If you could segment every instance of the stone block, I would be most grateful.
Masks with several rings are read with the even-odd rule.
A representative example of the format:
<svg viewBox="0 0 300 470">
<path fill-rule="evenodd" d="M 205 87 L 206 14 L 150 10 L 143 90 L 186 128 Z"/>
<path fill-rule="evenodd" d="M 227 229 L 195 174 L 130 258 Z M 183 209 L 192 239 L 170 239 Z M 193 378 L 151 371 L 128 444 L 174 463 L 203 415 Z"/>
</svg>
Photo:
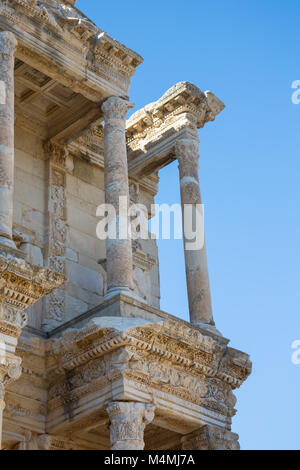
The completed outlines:
<svg viewBox="0 0 300 470">
<path fill-rule="evenodd" d="M 82 288 L 69 282 L 67 288 L 67 294 L 74 298 L 76 298 L 87 304 L 89 308 L 92 308 L 98 305 L 102 302 L 103 298 L 103 292 L 99 294 L 99 295 L 88 290 Z"/>
<path fill-rule="evenodd" d="M 20 201 L 32 208 L 44 213 L 46 200 L 45 201 L 46 193 L 45 189 L 43 185 L 38 186 L 38 182 L 36 186 L 33 184 L 40 179 L 32 177 L 32 184 L 30 184 L 30 178 L 27 178 L 27 181 L 22 180 L 25 175 L 22 171 L 22 176 L 18 175 L 15 179 L 15 198 Z"/>
<path fill-rule="evenodd" d="M 71 261 L 78 262 L 78 253 L 71 249 L 72 248 L 67 248 L 66 251 L 66 258 Z"/>
<path fill-rule="evenodd" d="M 43 266 L 44 262 L 42 250 L 37 246 L 33 245 L 29 243 L 23 243 L 20 248 L 20 249 L 26 253 L 28 258 L 27 258 L 30 263 L 40 266 Z"/>
<path fill-rule="evenodd" d="M 79 253 L 92 258 L 95 259 L 96 249 L 95 247 L 97 239 L 92 237 L 77 230 L 71 227 L 70 226 L 69 235 L 69 247 L 73 250 Z"/>
<path fill-rule="evenodd" d="M 85 267 L 77 263 L 67 260 L 66 263 L 66 275 L 69 281 L 70 282 L 78 286 L 95 293 L 99 294 L 103 292 L 103 278 L 100 273 Z"/>
<path fill-rule="evenodd" d="M 66 295 L 65 308 L 65 312 L 66 316 L 65 317 L 67 321 L 72 319 L 86 312 L 89 308 L 88 304 L 77 298 L 72 297 L 68 295 Z"/>
<path fill-rule="evenodd" d="M 96 230 L 98 219 L 96 216 L 96 207 L 95 212 L 93 216 L 90 216 L 83 206 L 80 210 L 76 205 L 67 203 L 68 219 L 68 225 L 83 233 L 85 233 L 91 236 L 96 238 Z"/>
</svg>

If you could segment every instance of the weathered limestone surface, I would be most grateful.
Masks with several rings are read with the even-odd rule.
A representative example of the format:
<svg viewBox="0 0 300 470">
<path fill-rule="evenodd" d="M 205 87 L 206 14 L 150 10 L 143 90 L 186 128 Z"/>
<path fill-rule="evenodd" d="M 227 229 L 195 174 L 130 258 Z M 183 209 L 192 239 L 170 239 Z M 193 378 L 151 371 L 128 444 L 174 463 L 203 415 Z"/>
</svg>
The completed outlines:
<svg viewBox="0 0 300 470">
<path fill-rule="evenodd" d="M 12 237 L 13 206 L 14 176 L 14 70 L 15 52 L 17 41 L 14 35 L 10 32 L 2 32 L 0 35 L 0 235 L 2 242 L 6 242 L 13 246 Z"/>
<path fill-rule="evenodd" d="M 231 432 L 232 418 L 236 412 L 234 391 L 244 383 L 251 371 L 251 363 L 247 354 L 232 348 L 214 327 L 205 246 L 199 251 L 185 251 L 191 324 L 161 311 L 158 252 L 156 240 L 101 240 L 97 238 L 97 207 L 105 202 L 115 206 L 117 220 L 124 218 L 119 206 L 120 196 L 125 204 L 143 204 L 146 220 L 152 216 L 151 207 L 158 190 L 160 168 L 177 159 L 180 173 L 182 206 L 201 204 L 198 168 L 198 130 L 215 119 L 225 106 L 211 91 L 204 92 L 189 82 L 177 83 L 157 101 L 138 111 L 126 122 L 126 114 L 132 106 L 129 100 L 130 79 L 143 58 L 104 32 L 75 7 L 76 0 L 0 0 L 0 381 L 0 447 L 16 450 L 98 450 L 239 449 L 238 436 Z"/>
</svg>

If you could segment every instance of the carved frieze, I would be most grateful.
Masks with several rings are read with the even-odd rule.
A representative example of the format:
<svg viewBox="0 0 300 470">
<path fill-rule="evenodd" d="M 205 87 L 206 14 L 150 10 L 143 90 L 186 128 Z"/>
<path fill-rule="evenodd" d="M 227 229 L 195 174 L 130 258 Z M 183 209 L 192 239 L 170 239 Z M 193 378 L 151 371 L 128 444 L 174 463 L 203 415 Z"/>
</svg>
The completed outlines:
<svg viewBox="0 0 300 470">
<path fill-rule="evenodd" d="M 185 449 L 194 449 L 198 446 L 222 446 L 233 448 L 237 446 L 237 438 L 229 432 L 232 417 L 235 413 L 236 399 L 233 392 L 252 371 L 248 355 L 227 347 L 227 340 L 219 336 L 208 334 L 202 330 L 179 320 L 168 318 L 153 322 L 140 318 L 100 317 L 93 320 L 81 329 L 70 329 L 59 338 L 32 341 L 29 337 L 20 342 L 18 352 L 25 362 L 18 395 L 14 395 L 14 389 L 9 389 L 8 400 L 9 407 L 4 417 L 8 423 L 16 413 L 21 413 L 20 418 L 37 423 L 41 403 L 28 400 L 19 402 L 19 391 L 28 397 L 32 395 L 28 387 L 30 383 L 39 390 L 43 389 L 43 409 L 40 413 L 47 418 L 49 432 L 76 432 L 78 436 L 85 426 L 97 426 L 96 412 L 104 411 L 107 403 L 114 399 L 111 391 L 123 389 L 123 400 L 128 401 L 132 396 L 146 399 L 145 403 L 158 403 L 158 420 L 165 418 L 173 430 L 177 425 L 179 434 L 190 427 L 195 428 L 195 419 L 209 423 L 218 423 L 215 433 L 209 433 L 209 442 L 197 434 L 186 436 Z M 173 415 L 174 402 L 181 415 Z M 85 410 L 85 403 L 90 405 L 81 418 L 81 410 Z M 116 427 L 115 438 L 119 431 Z"/>
<path fill-rule="evenodd" d="M 126 384 L 145 394 L 151 389 L 153 394 L 163 394 L 201 407 L 220 416 L 228 423 L 234 415 L 236 399 L 231 391 L 242 384 L 232 372 L 229 380 L 231 362 L 240 362 L 245 378 L 251 373 L 251 364 L 248 357 L 236 351 L 236 358 L 223 340 L 202 333 L 196 328 L 187 326 L 179 321 L 167 320 L 163 322 L 146 324 L 142 326 L 129 327 L 124 331 L 113 327 L 113 320 L 110 318 L 111 326 L 100 327 L 93 321 L 80 331 L 71 330 L 60 339 L 52 340 L 51 349 L 55 355 L 55 360 L 51 361 L 51 369 L 48 374 L 52 384 L 49 390 L 49 405 L 52 412 L 66 403 L 75 409 L 79 400 L 97 390 L 101 390 L 114 380 L 122 380 L 126 389 Z M 226 357 L 227 370 L 226 380 L 224 380 L 224 357 Z M 120 326 L 128 320 L 119 318 L 117 322 Z"/>
</svg>

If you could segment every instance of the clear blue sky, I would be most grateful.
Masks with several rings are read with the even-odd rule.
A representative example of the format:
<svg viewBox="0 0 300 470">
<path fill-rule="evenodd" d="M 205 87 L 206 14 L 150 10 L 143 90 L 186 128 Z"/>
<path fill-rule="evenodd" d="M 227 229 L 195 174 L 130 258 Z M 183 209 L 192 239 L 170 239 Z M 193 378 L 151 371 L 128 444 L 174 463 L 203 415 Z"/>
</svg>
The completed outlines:
<svg viewBox="0 0 300 470">
<path fill-rule="evenodd" d="M 299 145 L 300 135 L 300 106 L 293 105 L 291 83 L 300 78 L 299 42 L 300 0 L 170 0 L 142 2 L 137 0 L 104 2 L 97 0 L 79 0 L 77 5 L 105 31 L 141 54 L 146 59 L 132 80 L 131 97 L 137 109 L 158 98 L 176 82 L 186 80 L 197 84 L 203 91 L 210 89 L 227 104 L 227 108 L 217 119 L 200 131 L 200 178 L 205 209 L 207 245 L 215 321 L 219 330 L 231 340 L 231 345 L 250 354 L 253 362 L 253 374 L 238 393 L 238 413 L 233 422 L 233 430 L 239 433 L 242 449 L 300 449 L 300 367 L 291 363 L 291 343 L 300 337 L 299 241 L 300 175 Z M 159 244 L 163 309 L 182 318 L 188 318 L 183 251 L 181 241 L 165 242 Z M 158 202 L 179 202 L 178 167 L 174 164 L 162 170 Z"/>
</svg>

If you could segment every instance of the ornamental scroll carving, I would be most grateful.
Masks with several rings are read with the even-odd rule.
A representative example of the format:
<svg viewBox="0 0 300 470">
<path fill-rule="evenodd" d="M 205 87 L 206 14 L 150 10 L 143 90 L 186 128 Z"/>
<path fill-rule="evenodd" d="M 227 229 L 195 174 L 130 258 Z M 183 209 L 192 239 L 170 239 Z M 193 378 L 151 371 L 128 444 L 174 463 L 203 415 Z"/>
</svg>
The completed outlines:
<svg viewBox="0 0 300 470">
<path fill-rule="evenodd" d="M 66 249 L 68 230 L 66 212 L 66 161 L 68 153 L 66 148 L 53 142 L 48 142 L 45 146 L 45 151 L 48 156 L 48 237 L 46 249 L 46 258 L 47 266 L 53 271 L 65 275 Z M 45 311 L 43 321 L 43 327 L 47 330 L 56 326 L 64 320 L 65 310 L 65 290 L 63 287 L 53 292 L 45 301 Z"/>
</svg>

